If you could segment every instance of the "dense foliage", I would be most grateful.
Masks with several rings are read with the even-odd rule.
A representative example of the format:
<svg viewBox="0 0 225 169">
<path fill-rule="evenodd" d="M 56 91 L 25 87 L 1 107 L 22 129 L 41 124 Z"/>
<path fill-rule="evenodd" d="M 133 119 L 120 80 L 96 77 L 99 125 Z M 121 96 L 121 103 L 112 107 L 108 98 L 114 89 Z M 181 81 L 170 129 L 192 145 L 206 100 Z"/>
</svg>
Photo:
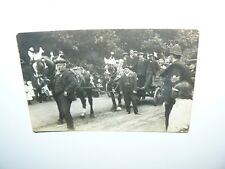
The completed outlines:
<svg viewBox="0 0 225 169">
<path fill-rule="evenodd" d="M 109 57 L 111 52 L 114 52 L 114 58 L 121 58 L 124 51 L 129 52 L 130 49 L 141 51 L 147 53 L 151 53 L 156 52 L 160 58 L 167 57 L 169 54 L 169 48 L 176 43 L 180 44 L 184 57 L 182 58 L 186 59 L 197 58 L 198 37 L 199 35 L 197 30 L 189 30 L 163 29 L 152 30 L 142 29 L 119 29 L 113 30 L 87 30 L 65 31 L 39 32 L 24 33 L 18 34 L 17 38 L 19 50 L 21 58 L 25 63 L 29 63 L 29 58 L 27 52 L 30 47 L 34 47 L 37 52 L 41 46 L 44 50 L 46 55 L 50 55 L 49 54 L 52 50 L 56 56 L 59 50 L 63 51 L 67 60 L 71 63 L 76 65 L 85 64 L 91 69 L 94 67 L 100 69 L 104 62 L 104 57 Z"/>
</svg>

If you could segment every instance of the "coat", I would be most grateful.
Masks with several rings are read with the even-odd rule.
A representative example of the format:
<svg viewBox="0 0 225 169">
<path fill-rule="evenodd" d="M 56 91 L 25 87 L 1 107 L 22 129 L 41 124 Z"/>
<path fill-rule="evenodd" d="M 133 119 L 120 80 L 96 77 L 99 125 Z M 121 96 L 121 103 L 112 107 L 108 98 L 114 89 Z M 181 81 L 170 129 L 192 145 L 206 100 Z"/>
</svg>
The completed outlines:
<svg viewBox="0 0 225 169">
<path fill-rule="evenodd" d="M 66 91 L 69 99 L 70 98 L 72 99 L 74 96 L 74 92 L 77 85 L 76 80 L 74 75 L 71 71 L 67 70 L 66 70 L 60 74 L 57 74 L 55 77 L 53 85 L 54 85 L 53 90 L 53 94 L 58 95 L 56 94 L 60 94 Z"/>
<path fill-rule="evenodd" d="M 144 60 L 139 60 L 137 61 L 136 70 L 137 76 L 145 76 L 146 74 L 146 70 L 147 62 Z"/>
<path fill-rule="evenodd" d="M 172 96 L 172 88 L 175 84 L 172 83 L 171 78 L 172 77 L 175 75 L 180 77 L 180 81 L 186 80 L 189 84 L 192 84 L 190 73 L 187 67 L 183 64 L 178 62 L 174 62 L 162 72 L 160 76 L 163 77 L 164 81 L 164 84 L 162 88 L 162 93 L 166 102 L 175 102 L 175 100 Z"/>
<path fill-rule="evenodd" d="M 191 79 L 191 75 L 189 69 L 183 64 L 179 62 L 175 62 L 173 63 L 162 72 L 161 75 L 163 77 L 169 79 L 174 75 L 180 76 L 180 81 L 183 81 L 184 80 L 191 84 L 193 84 Z"/>
<path fill-rule="evenodd" d="M 135 72 L 129 72 L 129 73 L 127 76 L 125 73 L 121 76 L 120 83 L 120 90 L 124 92 L 129 91 L 136 91 L 137 89 L 137 76 Z"/>
</svg>

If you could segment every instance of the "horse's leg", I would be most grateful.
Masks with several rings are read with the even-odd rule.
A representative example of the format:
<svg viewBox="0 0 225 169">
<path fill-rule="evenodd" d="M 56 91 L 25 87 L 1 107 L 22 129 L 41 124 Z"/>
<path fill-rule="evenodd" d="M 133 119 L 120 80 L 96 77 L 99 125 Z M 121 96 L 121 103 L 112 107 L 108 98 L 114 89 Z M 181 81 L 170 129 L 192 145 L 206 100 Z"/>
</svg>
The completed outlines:
<svg viewBox="0 0 225 169">
<path fill-rule="evenodd" d="M 35 99 L 38 103 L 39 101 L 38 97 L 39 98 L 38 96 L 38 92 L 37 87 L 34 91 L 35 95 Z"/>
<path fill-rule="evenodd" d="M 83 107 L 82 114 L 81 112 L 80 117 L 85 117 L 86 111 L 86 103 L 85 94 L 83 90 L 82 90 L 78 92 L 78 97 L 80 98 L 82 105 L 82 109 Z"/>
<path fill-rule="evenodd" d="M 116 111 L 117 107 L 117 106 L 114 93 L 111 91 L 110 90 L 110 94 L 112 101 L 113 105 L 111 109 L 111 111 Z"/>
<path fill-rule="evenodd" d="M 38 96 L 39 94 L 38 99 L 39 103 L 42 103 L 43 98 L 42 95 L 42 89 L 40 88 L 38 88 Z"/>
<path fill-rule="evenodd" d="M 123 109 L 121 109 L 122 107 L 122 102 L 121 104 L 122 95 L 120 91 L 118 91 L 118 105 L 117 110 L 119 110 L 119 111 Z"/>
<path fill-rule="evenodd" d="M 90 107 L 90 117 L 94 117 L 93 103 L 92 90 L 93 89 L 87 89 L 86 92 L 87 92 L 88 100 Z"/>
</svg>

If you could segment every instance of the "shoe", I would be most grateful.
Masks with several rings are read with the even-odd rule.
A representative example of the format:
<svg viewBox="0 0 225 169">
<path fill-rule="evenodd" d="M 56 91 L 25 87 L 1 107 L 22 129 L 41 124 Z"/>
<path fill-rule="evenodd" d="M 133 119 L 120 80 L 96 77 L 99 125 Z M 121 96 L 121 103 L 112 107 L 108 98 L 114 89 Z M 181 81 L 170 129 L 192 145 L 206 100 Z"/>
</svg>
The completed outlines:
<svg viewBox="0 0 225 169">
<path fill-rule="evenodd" d="M 65 124 L 64 123 L 63 119 L 59 119 L 57 122 L 58 126 L 59 125 Z"/>
<path fill-rule="evenodd" d="M 136 112 L 133 114 L 138 115 L 142 115 L 140 113 Z"/>
<path fill-rule="evenodd" d="M 129 114 L 132 112 L 128 111 L 128 115 Z"/>
<path fill-rule="evenodd" d="M 74 126 L 71 126 L 69 127 L 66 128 L 71 131 L 75 130 Z"/>
<path fill-rule="evenodd" d="M 94 113 L 90 113 L 90 118 L 95 118 L 95 117 Z"/>
<path fill-rule="evenodd" d="M 117 106 L 112 106 L 112 108 L 110 110 L 114 112 L 115 110 L 116 112 Z"/>
</svg>

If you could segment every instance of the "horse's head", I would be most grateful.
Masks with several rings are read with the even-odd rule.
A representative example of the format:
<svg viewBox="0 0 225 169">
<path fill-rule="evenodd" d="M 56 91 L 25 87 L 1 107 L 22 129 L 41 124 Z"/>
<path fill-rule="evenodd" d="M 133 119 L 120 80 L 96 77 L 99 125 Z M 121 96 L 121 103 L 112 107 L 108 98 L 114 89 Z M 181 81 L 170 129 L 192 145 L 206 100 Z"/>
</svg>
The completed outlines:
<svg viewBox="0 0 225 169">
<path fill-rule="evenodd" d="M 32 65 L 32 66 L 34 70 L 35 75 L 45 75 L 47 67 L 44 61 L 42 60 L 35 60 Z"/>
<path fill-rule="evenodd" d="M 117 73 L 117 69 L 115 65 L 111 64 L 106 64 L 104 68 L 105 70 L 104 74 L 106 79 L 108 80 Z"/>
</svg>

